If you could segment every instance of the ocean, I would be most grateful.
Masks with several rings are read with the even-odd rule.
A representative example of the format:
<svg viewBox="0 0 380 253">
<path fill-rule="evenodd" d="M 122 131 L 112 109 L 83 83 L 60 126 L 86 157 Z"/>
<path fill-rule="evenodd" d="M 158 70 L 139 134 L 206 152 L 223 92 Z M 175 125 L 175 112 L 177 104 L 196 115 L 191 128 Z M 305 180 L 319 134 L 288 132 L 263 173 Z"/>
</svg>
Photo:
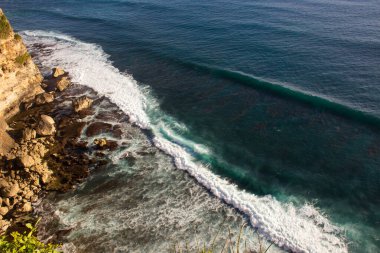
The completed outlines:
<svg viewBox="0 0 380 253">
<path fill-rule="evenodd" d="M 142 131 L 131 130 L 136 141 L 133 148 L 157 148 L 164 153 L 133 165 L 118 161 L 118 154 L 113 155 L 114 165 L 106 172 L 97 172 L 77 191 L 48 201 L 57 208 L 62 224 L 82 224 L 67 235 L 67 240 L 79 248 L 79 252 L 146 252 L 163 251 L 173 241 L 193 240 L 193 225 L 198 224 L 200 237 L 209 238 L 221 227 L 226 227 L 224 221 L 228 216 L 234 228 L 244 220 L 249 224 L 247 230 L 255 231 L 273 245 L 272 251 L 310 252 L 380 252 L 380 2 L 375 0 L 280 0 L 187 1 L 183 0 L 114 0 L 8 1 L 0 0 L 0 5 L 16 30 L 22 35 L 34 58 L 47 74 L 49 67 L 60 65 L 69 71 L 74 81 L 92 88 L 118 105 Z M 51 51 L 48 56 L 33 49 L 38 43 Z M 94 213 L 82 211 L 95 203 L 99 203 Z M 94 197 L 93 190 L 104 184 L 103 193 Z M 112 193 L 106 189 L 112 181 Z"/>
</svg>

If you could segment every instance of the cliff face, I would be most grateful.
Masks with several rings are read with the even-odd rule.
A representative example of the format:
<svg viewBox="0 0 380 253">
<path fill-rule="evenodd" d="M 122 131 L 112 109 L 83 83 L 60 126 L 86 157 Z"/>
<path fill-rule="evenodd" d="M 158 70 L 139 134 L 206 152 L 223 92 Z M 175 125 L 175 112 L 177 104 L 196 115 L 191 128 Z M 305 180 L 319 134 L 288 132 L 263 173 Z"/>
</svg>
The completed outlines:
<svg viewBox="0 0 380 253">
<path fill-rule="evenodd" d="M 6 119 L 17 113 L 20 103 L 28 100 L 34 97 L 35 95 L 43 92 L 40 83 L 42 80 L 42 76 L 37 67 L 33 62 L 20 36 L 14 33 L 13 30 L 1 9 L 0 10 L 0 117 L 4 117 Z"/>
</svg>

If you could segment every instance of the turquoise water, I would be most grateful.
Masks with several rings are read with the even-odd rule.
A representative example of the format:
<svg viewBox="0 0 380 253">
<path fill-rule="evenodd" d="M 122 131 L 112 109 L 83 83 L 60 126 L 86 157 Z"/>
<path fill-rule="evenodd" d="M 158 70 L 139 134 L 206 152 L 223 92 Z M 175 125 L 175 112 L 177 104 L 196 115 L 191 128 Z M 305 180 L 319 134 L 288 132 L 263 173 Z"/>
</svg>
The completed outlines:
<svg viewBox="0 0 380 253">
<path fill-rule="evenodd" d="M 160 112 L 148 106 L 147 114 L 152 123 L 158 125 L 162 119 L 170 131 L 164 128 L 156 130 L 166 139 L 181 146 L 200 163 L 216 174 L 226 178 L 238 187 L 258 196 L 270 195 L 282 202 L 301 206 L 306 202 L 315 204 L 335 224 L 345 230 L 350 252 L 380 252 L 380 55 L 380 3 L 376 1 L 267 1 L 157 1 L 144 1 L 0 1 L 2 6 L 16 30 L 39 30 L 60 32 L 86 42 L 98 44 L 109 55 L 115 67 L 132 75 L 141 87 L 148 87 L 159 104 Z"/>
</svg>

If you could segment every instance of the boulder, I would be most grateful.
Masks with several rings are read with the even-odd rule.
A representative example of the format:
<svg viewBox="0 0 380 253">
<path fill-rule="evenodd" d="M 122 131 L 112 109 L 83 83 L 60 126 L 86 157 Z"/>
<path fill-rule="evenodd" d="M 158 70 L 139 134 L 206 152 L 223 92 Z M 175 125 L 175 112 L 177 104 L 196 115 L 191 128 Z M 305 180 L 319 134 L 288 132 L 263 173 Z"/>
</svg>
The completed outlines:
<svg viewBox="0 0 380 253">
<path fill-rule="evenodd" d="M 31 212 L 33 210 L 32 206 L 30 202 L 25 202 L 27 203 L 24 203 L 20 209 L 20 211 L 25 213 L 27 212 Z"/>
<path fill-rule="evenodd" d="M 7 197 L 12 197 L 16 196 L 19 191 L 20 190 L 18 185 L 17 183 L 13 183 L 12 185 L 11 183 L 9 189 L 6 190 L 4 195 Z"/>
<path fill-rule="evenodd" d="M 47 115 L 41 115 L 40 120 L 37 127 L 36 131 L 38 135 L 45 136 L 54 135 L 56 131 L 54 119 Z"/>
<path fill-rule="evenodd" d="M 36 138 L 36 131 L 33 129 L 29 128 L 25 128 L 23 131 L 23 139 L 24 141 L 28 141 Z"/>
<path fill-rule="evenodd" d="M 24 168 L 28 168 L 34 166 L 34 165 L 39 163 L 42 160 L 38 157 L 34 157 L 30 155 L 26 154 L 21 154 L 20 159 L 20 161 L 22 165 Z"/>
<path fill-rule="evenodd" d="M 50 103 L 54 101 L 54 93 L 50 92 L 51 93 L 43 93 L 36 96 L 35 100 L 35 104 L 38 105 L 42 105 L 48 103 Z"/>
<path fill-rule="evenodd" d="M 78 112 L 82 110 L 87 109 L 92 105 L 93 101 L 93 100 L 85 96 L 83 96 L 79 98 L 73 100 L 73 108 L 75 112 Z"/>
<path fill-rule="evenodd" d="M 52 75 L 55 79 L 56 78 L 65 74 L 65 71 L 59 67 L 55 67 L 57 68 L 53 68 L 52 71 L 53 71 Z"/>
<path fill-rule="evenodd" d="M 0 189 L 2 197 L 12 197 L 16 196 L 20 189 L 18 184 L 16 183 L 12 183 L 8 182 L 4 179 L 0 179 Z"/>
<path fill-rule="evenodd" d="M 68 77 L 64 76 L 57 82 L 57 89 L 62 92 L 64 90 L 70 85 L 70 79 L 69 81 Z"/>
<path fill-rule="evenodd" d="M 0 207 L 0 215 L 5 216 L 9 211 L 8 207 L 3 206 L 5 207 Z"/>
</svg>

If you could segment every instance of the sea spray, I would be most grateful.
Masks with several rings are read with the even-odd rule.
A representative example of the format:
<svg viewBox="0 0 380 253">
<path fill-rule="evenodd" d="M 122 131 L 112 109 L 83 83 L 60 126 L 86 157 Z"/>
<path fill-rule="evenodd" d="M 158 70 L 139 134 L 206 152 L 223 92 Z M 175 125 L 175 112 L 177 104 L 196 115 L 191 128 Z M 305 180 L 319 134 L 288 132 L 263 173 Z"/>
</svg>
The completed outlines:
<svg viewBox="0 0 380 253">
<path fill-rule="evenodd" d="M 191 141 L 178 137 L 174 143 L 165 138 L 163 132 L 170 133 L 171 129 L 163 130 L 167 125 L 151 121 L 146 111 L 150 101 L 143 93 L 135 80 L 129 75 L 121 73 L 108 59 L 108 55 L 104 53 L 100 46 L 82 42 L 69 36 L 52 32 L 36 31 L 26 31 L 21 34 L 32 49 L 34 44 L 42 43 L 48 49 L 52 50 L 52 53 L 46 56 L 37 52 L 38 58 L 43 67 L 58 65 L 69 71 L 73 81 L 90 87 L 109 98 L 121 108 L 124 112 L 130 116 L 130 121 L 144 129 L 148 129 L 154 133 L 153 141 L 156 146 L 166 153 L 173 157 L 177 168 L 185 170 L 212 193 L 223 201 L 238 209 L 247 216 L 252 226 L 256 228 L 270 240 L 280 247 L 296 252 L 347 252 L 347 246 L 340 235 L 340 229 L 331 224 L 317 209 L 310 205 L 297 208 L 289 203 L 281 203 L 270 196 L 259 197 L 240 190 L 234 185 L 214 174 L 203 165 L 195 162 L 191 154 L 184 149 L 182 143 Z M 190 144 L 195 147 L 200 144 Z"/>
</svg>

